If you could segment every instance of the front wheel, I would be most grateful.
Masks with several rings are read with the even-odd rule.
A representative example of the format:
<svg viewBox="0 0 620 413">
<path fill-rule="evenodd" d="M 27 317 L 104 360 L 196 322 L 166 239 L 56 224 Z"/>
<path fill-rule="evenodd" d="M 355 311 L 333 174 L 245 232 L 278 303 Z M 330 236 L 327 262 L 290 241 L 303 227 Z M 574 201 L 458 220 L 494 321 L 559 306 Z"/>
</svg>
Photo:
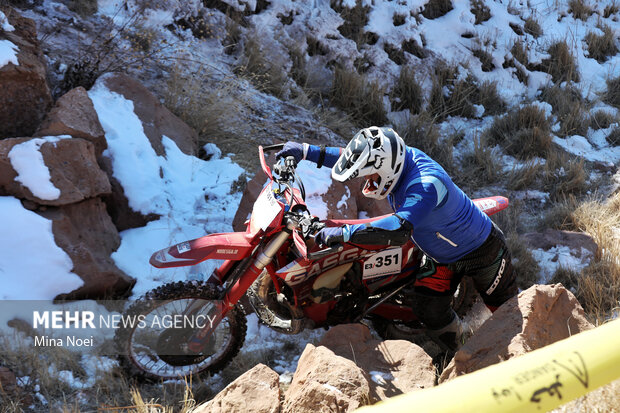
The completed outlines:
<svg viewBox="0 0 620 413">
<path fill-rule="evenodd" d="M 163 379 L 177 379 L 192 375 L 196 376 L 216 373 L 225 367 L 238 353 L 244 341 L 246 332 L 246 320 L 243 311 L 237 306 L 230 310 L 212 333 L 207 343 L 201 351 L 195 352 L 188 349 L 188 341 L 212 318 L 219 294 L 215 286 L 191 281 L 166 284 L 149 292 L 133 304 L 123 316 L 127 320 L 133 321 L 116 330 L 115 341 L 121 366 L 130 376 L 145 381 L 155 381 Z"/>
</svg>

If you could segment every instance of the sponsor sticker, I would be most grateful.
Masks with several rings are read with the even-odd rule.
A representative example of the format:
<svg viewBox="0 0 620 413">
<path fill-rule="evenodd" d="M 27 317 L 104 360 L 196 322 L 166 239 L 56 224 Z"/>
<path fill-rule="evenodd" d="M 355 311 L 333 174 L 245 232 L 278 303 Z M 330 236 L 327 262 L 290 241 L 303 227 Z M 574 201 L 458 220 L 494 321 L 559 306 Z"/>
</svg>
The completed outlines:
<svg viewBox="0 0 620 413">
<path fill-rule="evenodd" d="M 190 246 L 189 242 L 184 242 L 182 243 L 177 245 L 177 249 L 179 254 L 181 254 L 191 250 L 191 246 Z"/>
</svg>

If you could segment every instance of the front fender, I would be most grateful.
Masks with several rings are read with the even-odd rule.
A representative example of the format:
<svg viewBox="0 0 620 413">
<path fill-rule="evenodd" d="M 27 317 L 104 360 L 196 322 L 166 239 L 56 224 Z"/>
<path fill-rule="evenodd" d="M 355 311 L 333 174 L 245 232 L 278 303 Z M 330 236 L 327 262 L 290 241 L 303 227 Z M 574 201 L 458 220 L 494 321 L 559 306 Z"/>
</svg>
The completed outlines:
<svg viewBox="0 0 620 413">
<path fill-rule="evenodd" d="M 246 233 L 237 232 L 229 233 L 213 234 L 177 244 L 158 251 L 153 254 L 150 259 L 150 264 L 158 268 L 164 268 L 188 266 L 192 266 L 209 259 L 234 260 L 240 260 L 246 257 L 253 250 L 254 246 L 251 242 L 252 237 Z"/>
</svg>

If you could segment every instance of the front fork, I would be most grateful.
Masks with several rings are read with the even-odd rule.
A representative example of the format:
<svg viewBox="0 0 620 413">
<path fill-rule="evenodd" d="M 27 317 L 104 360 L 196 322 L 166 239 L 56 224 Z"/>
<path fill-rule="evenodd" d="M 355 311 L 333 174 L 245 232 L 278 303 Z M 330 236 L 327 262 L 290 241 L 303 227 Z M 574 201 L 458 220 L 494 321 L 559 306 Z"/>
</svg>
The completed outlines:
<svg viewBox="0 0 620 413">
<path fill-rule="evenodd" d="M 265 267 L 270 264 L 276 254 L 282 246 L 288 239 L 298 224 L 293 219 L 288 219 L 286 227 L 267 244 L 259 255 L 244 273 L 228 291 L 222 300 L 217 303 L 210 312 L 209 317 L 210 323 L 193 335 L 188 342 L 188 347 L 190 351 L 197 353 L 201 351 L 205 346 L 212 332 L 214 331 L 230 309 L 232 309 L 262 272 Z"/>
</svg>

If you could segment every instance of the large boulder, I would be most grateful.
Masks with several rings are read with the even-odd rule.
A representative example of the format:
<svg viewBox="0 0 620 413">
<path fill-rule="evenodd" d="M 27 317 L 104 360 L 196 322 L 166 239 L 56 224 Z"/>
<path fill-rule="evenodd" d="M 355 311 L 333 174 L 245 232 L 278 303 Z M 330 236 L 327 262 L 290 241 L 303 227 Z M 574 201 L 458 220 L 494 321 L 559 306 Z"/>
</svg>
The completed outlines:
<svg viewBox="0 0 620 413">
<path fill-rule="evenodd" d="M 134 111 L 142 123 L 144 131 L 157 155 L 166 155 L 162 142 L 162 137 L 166 136 L 174 141 L 181 151 L 190 155 L 196 153 L 196 144 L 198 137 L 195 131 L 161 104 L 158 98 L 138 81 L 123 73 L 115 73 L 104 76 L 102 80 L 108 89 L 123 96 L 124 98 L 133 102 Z"/>
<path fill-rule="evenodd" d="M 370 384 L 373 401 L 386 399 L 396 395 L 435 386 L 436 377 L 435 370 L 431 357 L 420 347 L 406 340 L 388 340 L 384 341 L 372 338 L 369 328 L 362 324 L 346 324 L 331 328 L 324 336 L 319 344 L 331 350 L 337 355 L 351 360 L 370 377 Z"/>
<path fill-rule="evenodd" d="M 100 159 L 103 151 L 107 148 L 107 144 L 104 131 L 100 123 L 92 102 L 88 95 L 87 91 L 81 86 L 71 90 L 57 100 L 54 106 L 37 130 L 34 136 L 49 136 L 68 135 L 87 140 L 93 143 L 97 159 Z"/>
<path fill-rule="evenodd" d="M 480 328 L 456 354 L 454 358 L 444 370 L 438 382 L 443 382 L 458 376 L 472 372 L 508 359 L 519 356 L 592 328 L 592 324 L 588 322 L 583 309 L 573 294 L 560 284 L 553 285 L 534 285 L 502 305 Z"/>
<path fill-rule="evenodd" d="M 194 413 L 275 413 L 280 412 L 280 397 L 279 378 L 278 374 L 263 364 L 259 364 L 246 372 L 231 383 L 211 400 L 197 407 Z"/>
<path fill-rule="evenodd" d="M 38 41 L 35 23 L 31 20 L 20 16 L 13 8 L 6 13 L 9 22 L 13 27 L 14 31 L 4 31 L 0 29 L 0 40 L 7 40 L 17 47 L 17 65 L 10 63 L 0 67 L 0 139 L 8 137 L 23 136 L 31 136 L 35 131 L 49 109 L 53 102 L 46 78 L 46 64 Z"/>
<path fill-rule="evenodd" d="M 38 204 L 56 206 L 70 204 L 94 197 L 107 194 L 111 191 L 110 183 L 107 176 L 97 164 L 93 144 L 83 139 L 70 138 L 65 136 L 64 138 L 11 138 L 0 141 L 0 193 L 32 201 Z M 42 184 L 46 170 L 50 181 Z"/>
<path fill-rule="evenodd" d="M 56 244 L 68 254 L 73 263 L 72 271 L 84 280 L 84 285 L 77 289 L 57 297 L 57 299 L 86 299 L 123 297 L 128 294 L 135 283 L 135 279 L 127 275 L 116 266 L 110 256 L 120 245 L 120 237 L 107 212 L 104 203 L 98 198 L 92 198 L 81 202 L 63 206 L 58 208 L 49 208 L 40 214 L 52 221 L 52 229 Z"/>
<path fill-rule="evenodd" d="M 313 413 L 319 411 L 336 411 L 341 412 L 352 411 L 361 406 L 369 404 L 371 397 L 371 392 L 368 378 L 365 374 L 353 361 L 339 356 L 325 347 L 308 344 L 307 345 L 299 360 L 297 369 L 294 375 L 290 386 L 285 395 L 285 400 L 282 408 L 283 412 L 298 413 Z"/>
</svg>

